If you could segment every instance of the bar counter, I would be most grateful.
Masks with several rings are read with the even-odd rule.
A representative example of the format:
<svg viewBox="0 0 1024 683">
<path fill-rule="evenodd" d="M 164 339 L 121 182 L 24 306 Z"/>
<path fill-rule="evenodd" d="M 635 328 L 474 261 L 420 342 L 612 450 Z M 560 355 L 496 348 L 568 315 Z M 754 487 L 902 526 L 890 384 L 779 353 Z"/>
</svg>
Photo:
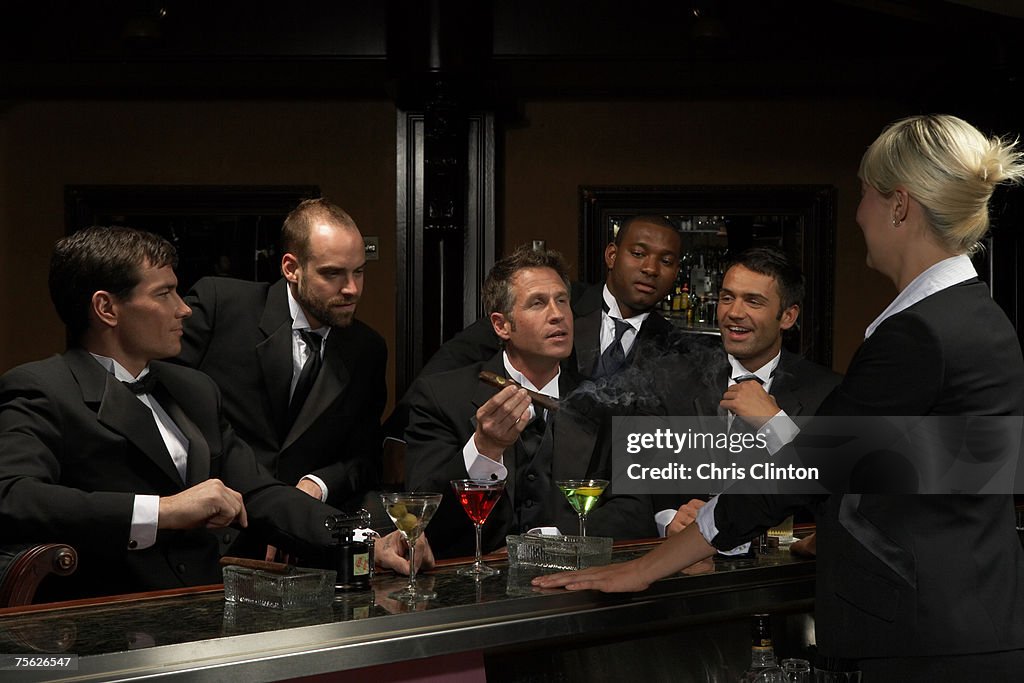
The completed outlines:
<svg viewBox="0 0 1024 683">
<path fill-rule="evenodd" d="M 118 681 L 167 679 L 197 681 L 277 681 L 345 671 L 369 680 L 400 680 L 407 676 L 448 675 L 459 669 L 466 680 L 481 680 L 486 666 L 487 680 L 545 679 L 536 672 L 569 667 L 577 673 L 561 680 L 581 680 L 590 665 L 610 674 L 604 657 L 624 662 L 634 674 L 650 666 L 655 681 L 664 665 L 654 654 L 669 649 L 670 661 L 682 662 L 689 646 L 703 662 L 692 666 L 732 671 L 749 656 L 748 619 L 755 612 L 790 615 L 807 623 L 813 603 L 815 562 L 791 556 L 786 549 L 774 549 L 753 559 L 708 561 L 701 572 L 659 580 L 643 593 L 608 595 L 591 591 L 537 590 L 528 583 L 538 570 L 511 569 L 501 560 L 488 561 L 502 573 L 480 580 L 456 575 L 454 563 L 421 574 L 417 581 L 437 592 L 436 600 L 409 606 L 385 597 L 403 585 L 407 577 L 377 575 L 369 592 L 337 593 L 333 604 L 316 611 L 282 611 L 225 602 L 219 586 L 125 598 L 0 610 L 0 652 L 9 655 L 78 654 L 78 671 L 1 671 L 2 680 Z M 636 544 L 615 549 L 614 562 L 632 557 L 650 547 Z"/>
</svg>

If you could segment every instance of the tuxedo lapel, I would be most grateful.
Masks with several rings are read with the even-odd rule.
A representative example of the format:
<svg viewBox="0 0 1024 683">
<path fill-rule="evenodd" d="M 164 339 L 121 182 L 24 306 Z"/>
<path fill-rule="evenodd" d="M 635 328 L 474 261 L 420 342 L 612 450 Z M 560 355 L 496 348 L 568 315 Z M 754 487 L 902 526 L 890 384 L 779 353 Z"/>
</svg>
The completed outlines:
<svg viewBox="0 0 1024 683">
<path fill-rule="evenodd" d="M 796 416 L 802 414 L 803 404 L 795 392 L 798 387 L 797 378 L 785 369 L 785 354 L 776 369 L 772 380 L 770 393 L 775 399 L 780 409 L 790 416 Z"/>
<path fill-rule="evenodd" d="M 550 453 L 552 465 L 552 482 L 561 479 L 583 478 L 588 476 L 598 434 L 599 426 L 595 421 L 565 406 L 549 416 L 549 424 L 540 447 L 541 453 Z M 576 379 L 563 372 L 560 377 L 559 390 L 561 398 L 567 396 L 576 388 Z"/>
<path fill-rule="evenodd" d="M 715 380 L 703 390 L 699 391 L 694 399 L 694 414 L 700 417 L 707 418 L 723 417 L 725 413 L 720 406 L 721 399 L 728 385 L 729 373 L 729 366 L 720 369 L 716 374 Z"/>
<path fill-rule="evenodd" d="M 154 396 L 188 441 L 188 446 L 185 486 L 190 487 L 210 478 L 211 459 L 209 442 L 199 426 L 188 415 L 181 406 L 194 406 L 194 398 L 188 390 L 162 372 L 158 366 L 151 364 L 151 372 L 156 372 L 161 381 L 154 392 Z"/>
<path fill-rule="evenodd" d="M 182 486 L 181 478 L 158 430 L 152 411 L 87 352 L 76 348 L 64 355 L 82 391 L 83 399 L 87 404 L 98 405 L 97 416 L 101 423 L 122 436 L 171 479 L 178 487 Z"/>
<path fill-rule="evenodd" d="M 292 320 L 289 313 L 286 288 L 287 283 L 283 278 L 270 287 L 259 327 L 266 338 L 255 346 L 274 421 L 275 434 L 279 435 L 283 434 L 287 426 L 290 389 L 292 374 Z"/>
<path fill-rule="evenodd" d="M 571 410 L 561 410 L 553 417 L 540 446 L 541 452 L 552 453 L 552 480 L 580 478 L 584 478 L 588 476 L 598 434 L 598 424 Z"/>
<path fill-rule="evenodd" d="M 341 350 L 344 339 L 344 329 L 335 327 L 328 335 L 324 352 L 324 364 L 308 396 L 282 444 L 282 450 L 286 449 L 311 426 L 310 425 L 341 395 L 349 383 L 350 375 L 343 361 Z"/>
<path fill-rule="evenodd" d="M 629 353 L 626 358 L 627 364 L 632 364 L 637 357 L 642 359 L 649 350 L 648 356 L 659 357 L 664 354 L 668 353 L 667 337 L 672 328 L 671 324 L 655 311 L 651 311 L 641 326 Z"/>
</svg>

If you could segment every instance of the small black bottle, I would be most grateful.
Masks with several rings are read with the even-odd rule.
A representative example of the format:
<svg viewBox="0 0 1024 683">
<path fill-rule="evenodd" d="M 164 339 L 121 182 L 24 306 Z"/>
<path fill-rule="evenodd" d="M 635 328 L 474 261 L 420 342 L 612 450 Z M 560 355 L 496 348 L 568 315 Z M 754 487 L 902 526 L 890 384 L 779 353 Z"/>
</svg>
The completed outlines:
<svg viewBox="0 0 1024 683">
<path fill-rule="evenodd" d="M 373 541 L 353 541 L 353 532 L 355 528 L 369 526 L 369 513 L 363 509 L 350 516 L 337 515 L 328 517 L 325 524 L 337 540 L 337 544 L 333 548 L 337 574 L 335 590 L 344 591 L 369 590 L 373 570 Z"/>
</svg>

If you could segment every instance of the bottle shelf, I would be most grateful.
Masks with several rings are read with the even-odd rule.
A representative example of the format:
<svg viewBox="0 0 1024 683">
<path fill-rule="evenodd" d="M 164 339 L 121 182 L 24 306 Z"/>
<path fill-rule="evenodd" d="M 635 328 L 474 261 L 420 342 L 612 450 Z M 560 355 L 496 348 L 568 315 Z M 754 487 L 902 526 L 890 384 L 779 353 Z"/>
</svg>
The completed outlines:
<svg viewBox="0 0 1024 683">
<path fill-rule="evenodd" d="M 720 336 L 719 328 L 705 324 L 688 324 L 685 318 L 663 314 L 670 323 L 678 329 L 685 332 L 697 334 L 702 334 Z"/>
</svg>

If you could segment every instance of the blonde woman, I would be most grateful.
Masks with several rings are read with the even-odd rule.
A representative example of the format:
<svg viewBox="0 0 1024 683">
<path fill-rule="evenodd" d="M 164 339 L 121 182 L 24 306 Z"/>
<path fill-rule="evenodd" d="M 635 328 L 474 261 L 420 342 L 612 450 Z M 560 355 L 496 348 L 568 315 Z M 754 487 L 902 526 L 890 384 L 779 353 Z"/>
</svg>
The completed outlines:
<svg viewBox="0 0 1024 683">
<path fill-rule="evenodd" d="M 697 522 L 647 555 L 628 563 L 536 579 L 537 585 L 608 591 L 636 591 L 720 550 L 735 547 L 808 503 L 818 502 L 816 632 L 823 668 L 863 670 L 865 681 L 905 681 L 1018 680 L 1024 663 L 1024 554 L 1015 534 L 1012 496 L 864 496 L 721 496 L 702 508 Z M 1021 180 L 1024 168 L 1015 142 L 987 136 L 954 115 L 908 117 L 889 126 L 868 149 L 861 162 L 862 197 L 856 215 L 867 245 L 867 265 L 889 278 L 899 293 L 868 329 L 841 385 L 823 403 L 818 414 L 899 416 L 1024 415 L 1024 362 L 1014 329 L 979 278 L 968 256 L 988 230 L 988 203 L 997 184 Z"/>
</svg>

